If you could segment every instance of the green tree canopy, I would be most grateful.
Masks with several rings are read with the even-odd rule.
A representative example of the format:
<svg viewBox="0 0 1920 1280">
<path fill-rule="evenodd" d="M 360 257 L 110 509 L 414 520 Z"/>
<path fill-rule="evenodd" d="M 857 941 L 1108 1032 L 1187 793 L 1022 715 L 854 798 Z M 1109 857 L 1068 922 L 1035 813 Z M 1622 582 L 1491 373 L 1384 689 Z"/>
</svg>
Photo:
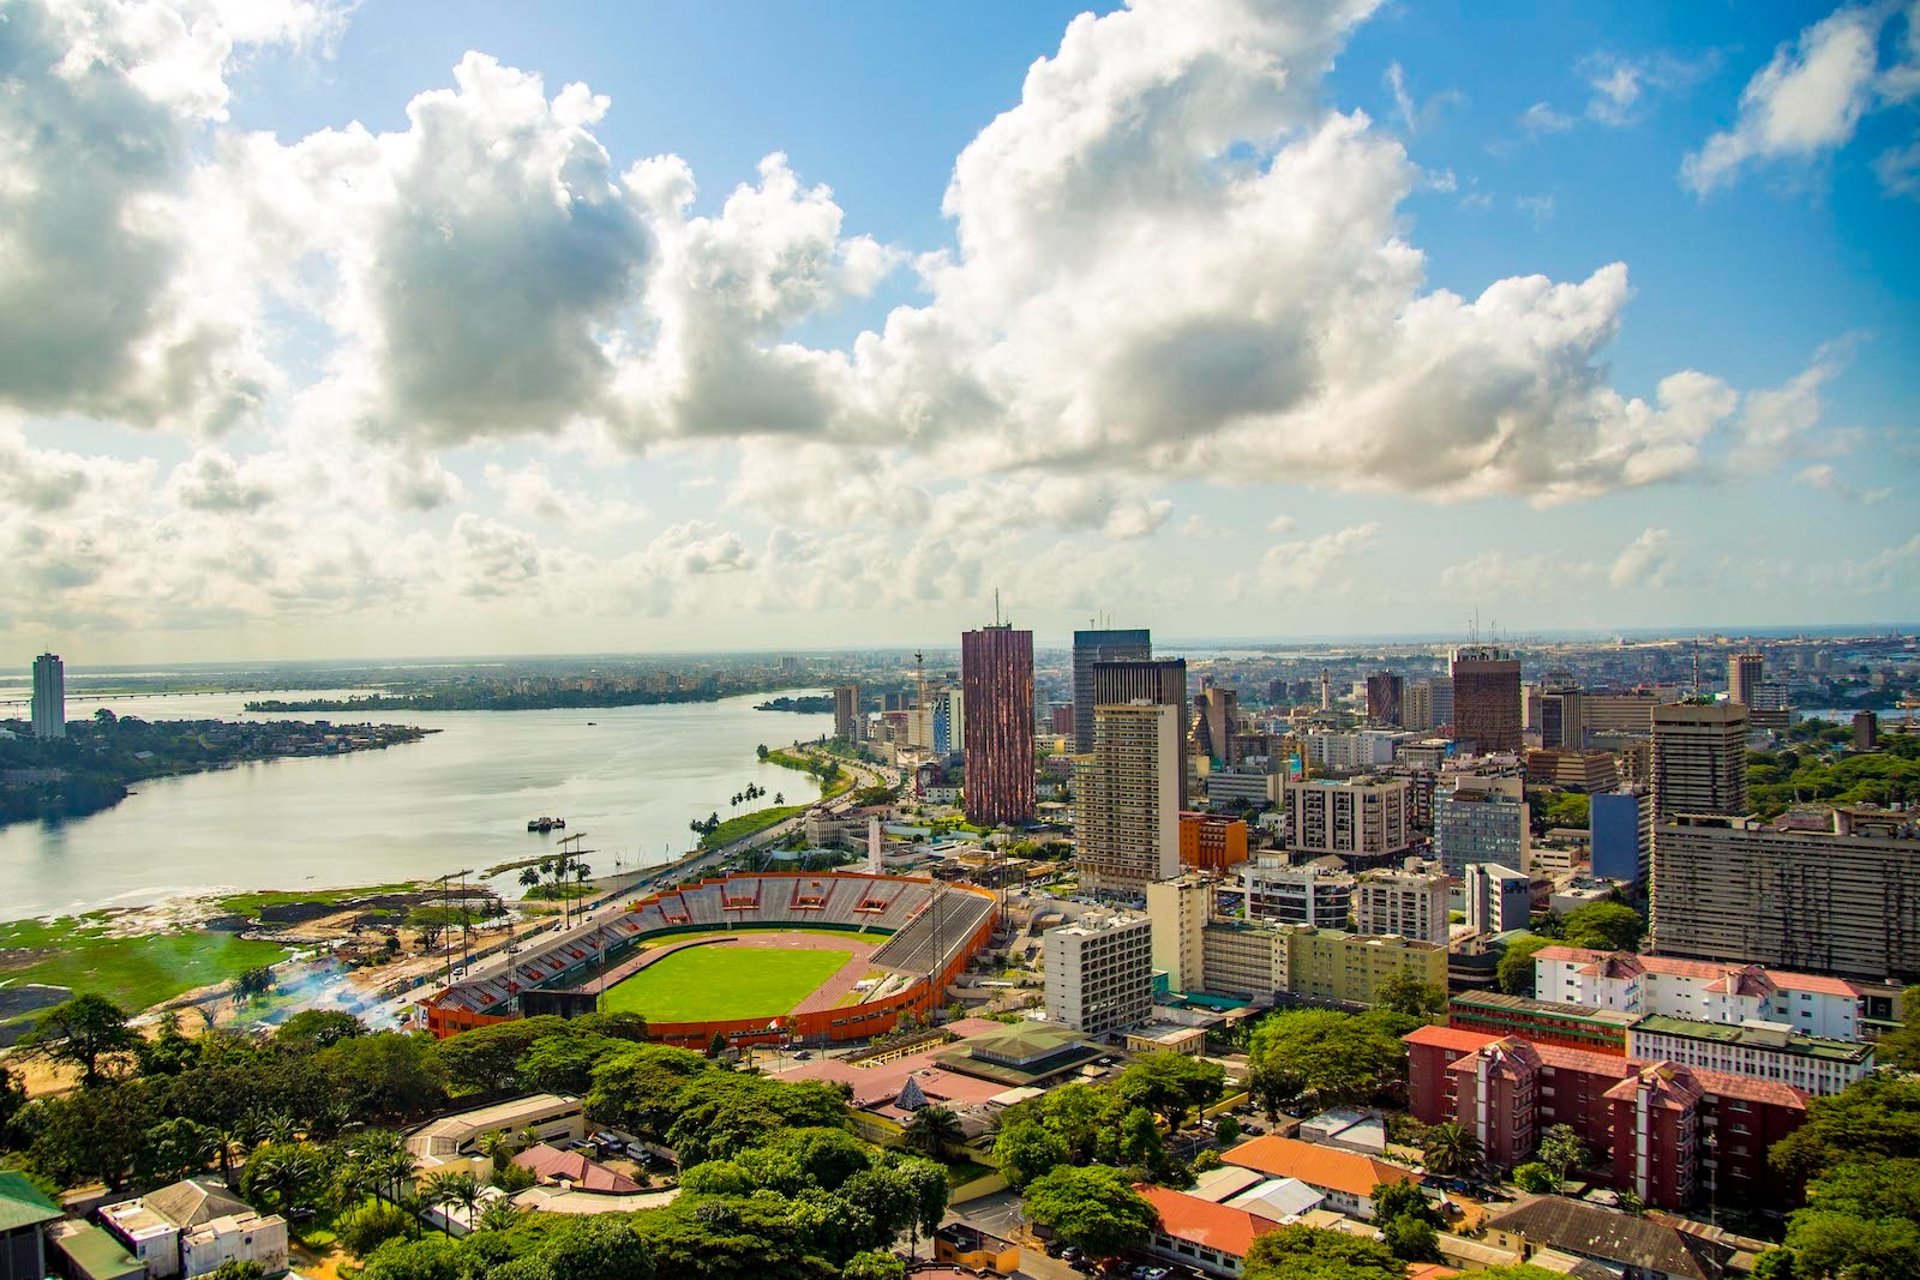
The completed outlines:
<svg viewBox="0 0 1920 1280">
<path fill-rule="evenodd" d="M 1016 1190 L 1024 1188 L 1030 1182 L 1068 1160 L 1070 1153 L 1066 1141 L 1044 1124 L 1033 1122 L 1002 1124 L 994 1145 L 994 1155 L 1002 1172 Z"/>
<path fill-rule="evenodd" d="M 51 1008 L 39 1016 L 23 1043 L 53 1060 L 79 1067 L 82 1087 L 91 1088 L 101 1082 L 101 1060 L 113 1054 L 135 1050 L 141 1037 L 127 1025 L 127 1014 L 109 999 L 95 994 L 82 994 Z"/>
<path fill-rule="evenodd" d="M 1633 951 L 1637 949 L 1647 927 L 1645 918 L 1626 904 L 1600 900 L 1582 906 L 1565 915 L 1563 933 L 1567 945 L 1598 950 Z"/>
<path fill-rule="evenodd" d="M 1509 995 L 1533 996 L 1535 989 L 1534 957 L 1538 951 L 1555 944 L 1556 940 L 1536 934 L 1530 934 L 1513 939 L 1508 943 L 1497 965 L 1496 978 L 1501 991 Z"/>
<path fill-rule="evenodd" d="M 1168 1052 L 1156 1052 L 1139 1057 L 1122 1072 L 1115 1086 L 1119 1096 L 1127 1105 L 1143 1107 L 1161 1118 L 1171 1132 L 1177 1131 L 1190 1110 L 1207 1106 L 1219 1099 L 1224 1087 L 1225 1071 L 1219 1065 L 1202 1058 Z"/>
<path fill-rule="evenodd" d="M 1375 1006 L 1400 1014 L 1425 1019 L 1437 1018 L 1445 1014 L 1448 1006 L 1448 995 L 1444 986 L 1424 982 L 1410 970 L 1398 970 L 1375 985 L 1373 1002 Z"/>
<path fill-rule="evenodd" d="M 1144 1244 L 1158 1224 L 1158 1216 L 1150 1204 L 1135 1191 L 1120 1171 L 1106 1166 L 1059 1166 L 1028 1184 L 1023 1198 L 1028 1218 L 1053 1230 L 1061 1239 L 1097 1257 L 1110 1257 Z"/>
<path fill-rule="evenodd" d="M 1292 1225 L 1258 1236 L 1247 1253 L 1243 1280 L 1404 1280 L 1406 1265 L 1386 1244 L 1340 1231 Z"/>
</svg>

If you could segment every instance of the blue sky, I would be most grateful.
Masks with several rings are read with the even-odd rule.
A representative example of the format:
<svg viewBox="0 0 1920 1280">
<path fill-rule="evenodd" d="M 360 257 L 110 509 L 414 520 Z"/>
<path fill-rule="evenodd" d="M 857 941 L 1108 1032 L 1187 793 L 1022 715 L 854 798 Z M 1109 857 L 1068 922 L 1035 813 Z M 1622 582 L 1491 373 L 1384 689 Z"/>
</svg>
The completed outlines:
<svg viewBox="0 0 1920 1280">
<path fill-rule="evenodd" d="M 155 0 L 142 22 L 105 0 L 23 0 L 0 53 L 23 92 L 1 108 L 3 235 L 30 249 L 0 267 L 0 537 L 9 548 L 0 629 L 21 653 L 52 646 L 76 661 L 935 642 L 982 617 L 998 584 L 1019 618 L 1056 637 L 1097 608 L 1172 635 L 1450 634 L 1475 607 L 1511 631 L 1912 621 L 1917 591 L 1920 350 L 1920 38 L 1911 6 L 1138 3 L 1132 10 L 1061 5 L 526 5 Z"/>
</svg>

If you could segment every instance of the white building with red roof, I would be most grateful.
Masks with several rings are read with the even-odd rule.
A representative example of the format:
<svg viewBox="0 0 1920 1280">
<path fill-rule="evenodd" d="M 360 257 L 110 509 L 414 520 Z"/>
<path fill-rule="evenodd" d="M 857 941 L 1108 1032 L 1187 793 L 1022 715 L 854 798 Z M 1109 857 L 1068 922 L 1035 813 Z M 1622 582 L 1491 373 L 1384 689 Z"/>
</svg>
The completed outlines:
<svg viewBox="0 0 1920 1280">
<path fill-rule="evenodd" d="M 1831 1040 L 1857 1041 L 1861 1038 L 1863 989 L 1843 979 L 1744 965 L 1557 946 L 1545 947 L 1534 955 L 1535 999 L 1629 1013 L 1735 1026 L 1753 1021 L 1787 1024 L 1799 1034 Z"/>
<path fill-rule="evenodd" d="M 1246 1255 L 1257 1237 L 1277 1229 L 1282 1224 L 1265 1216 L 1144 1182 L 1134 1188 L 1155 1209 L 1161 1223 L 1149 1241 L 1148 1251 L 1165 1261 L 1196 1268 L 1207 1275 L 1232 1280 L 1242 1275 Z"/>
</svg>

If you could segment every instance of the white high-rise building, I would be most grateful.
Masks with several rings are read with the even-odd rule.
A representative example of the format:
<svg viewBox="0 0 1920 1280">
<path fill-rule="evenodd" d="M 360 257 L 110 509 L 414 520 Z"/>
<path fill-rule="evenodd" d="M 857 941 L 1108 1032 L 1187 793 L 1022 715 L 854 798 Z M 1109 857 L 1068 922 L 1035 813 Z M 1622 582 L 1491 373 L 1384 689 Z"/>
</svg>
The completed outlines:
<svg viewBox="0 0 1920 1280">
<path fill-rule="evenodd" d="M 1083 891 L 1138 899 L 1150 883 L 1178 875 L 1180 791 L 1180 710 L 1170 705 L 1142 700 L 1130 704 L 1096 705 L 1093 752 L 1076 771 L 1076 862 Z"/>
<path fill-rule="evenodd" d="M 57 739 L 66 737 L 64 669 L 61 657 L 51 653 L 43 653 L 36 658 L 33 665 L 32 704 L 32 725 L 34 736 L 40 739 Z"/>
<path fill-rule="evenodd" d="M 1448 883 L 1444 874 L 1399 870 L 1376 870 L 1361 874 L 1353 899 L 1357 933 L 1372 935 L 1395 935 L 1445 946 L 1449 938 Z"/>
<path fill-rule="evenodd" d="M 1129 913 L 1103 913 L 1045 931 L 1042 938 L 1045 973 L 1045 1008 L 1049 1019 L 1092 1036 L 1103 1036 L 1147 1022 L 1152 1011 L 1153 933 L 1148 916 Z"/>
<path fill-rule="evenodd" d="M 1467 923 L 1478 934 L 1496 934 L 1529 927 L 1531 912 L 1531 878 L 1524 873 L 1489 863 L 1470 863 L 1463 875 Z"/>
</svg>

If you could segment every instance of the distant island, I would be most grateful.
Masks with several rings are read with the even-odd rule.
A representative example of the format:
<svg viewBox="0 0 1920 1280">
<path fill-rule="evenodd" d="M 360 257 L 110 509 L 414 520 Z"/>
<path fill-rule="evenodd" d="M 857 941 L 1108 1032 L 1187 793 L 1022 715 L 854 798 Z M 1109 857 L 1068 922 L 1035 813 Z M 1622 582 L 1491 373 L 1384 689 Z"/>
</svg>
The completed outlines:
<svg viewBox="0 0 1920 1280">
<path fill-rule="evenodd" d="M 25 721 L 0 722 L 0 826 L 22 821 L 75 819 L 113 807 L 128 795 L 130 785 L 147 779 L 208 771 L 251 761 L 346 754 L 414 742 L 437 730 L 386 724 L 335 724 L 328 721 L 229 722 L 220 720 L 147 721 L 134 717 L 120 717 L 103 708 L 91 720 L 69 722 L 65 739 L 35 739 Z"/>
<path fill-rule="evenodd" d="M 767 683 L 723 679 L 714 674 L 699 678 L 660 673 L 649 675 L 512 676 L 482 675 L 415 683 L 347 697 L 248 701 L 244 710 L 260 713 L 406 711 L 509 711 L 601 708 L 714 701 L 727 695 L 767 691 Z"/>
<path fill-rule="evenodd" d="M 782 696 L 755 705 L 755 710 L 790 712 L 812 714 L 831 713 L 834 708 L 834 697 L 829 694 L 796 697 Z"/>
</svg>

